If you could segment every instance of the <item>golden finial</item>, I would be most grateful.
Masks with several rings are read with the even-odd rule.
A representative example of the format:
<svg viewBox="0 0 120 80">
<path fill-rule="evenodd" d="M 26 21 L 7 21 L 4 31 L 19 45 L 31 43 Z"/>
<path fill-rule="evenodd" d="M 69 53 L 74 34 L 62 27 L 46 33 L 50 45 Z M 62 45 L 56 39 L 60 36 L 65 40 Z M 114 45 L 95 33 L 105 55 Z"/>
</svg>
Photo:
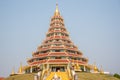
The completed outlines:
<svg viewBox="0 0 120 80">
<path fill-rule="evenodd" d="M 94 62 L 94 69 L 97 69 L 96 62 Z"/>
<path fill-rule="evenodd" d="M 99 71 L 96 65 L 96 61 L 93 66 L 94 68 L 94 73 L 100 72 Z"/>
<path fill-rule="evenodd" d="M 58 7 L 58 4 L 56 4 L 55 16 L 56 15 L 60 15 Z"/>
<path fill-rule="evenodd" d="M 18 72 L 20 75 L 23 71 L 22 66 L 22 63 L 20 63 L 20 66 Z"/>
<path fill-rule="evenodd" d="M 12 75 L 16 74 L 15 73 L 15 69 L 13 67 L 11 74 Z"/>
</svg>

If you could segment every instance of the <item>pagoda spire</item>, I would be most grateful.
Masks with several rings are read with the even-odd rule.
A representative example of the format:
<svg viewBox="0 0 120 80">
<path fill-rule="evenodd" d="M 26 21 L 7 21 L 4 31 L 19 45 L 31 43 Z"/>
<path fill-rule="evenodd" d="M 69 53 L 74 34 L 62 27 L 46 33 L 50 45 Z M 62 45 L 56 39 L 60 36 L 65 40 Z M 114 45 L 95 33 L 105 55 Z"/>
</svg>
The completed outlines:
<svg viewBox="0 0 120 80">
<path fill-rule="evenodd" d="M 54 15 L 60 15 L 60 13 L 58 8 L 58 4 L 56 4 L 56 9 Z"/>
</svg>

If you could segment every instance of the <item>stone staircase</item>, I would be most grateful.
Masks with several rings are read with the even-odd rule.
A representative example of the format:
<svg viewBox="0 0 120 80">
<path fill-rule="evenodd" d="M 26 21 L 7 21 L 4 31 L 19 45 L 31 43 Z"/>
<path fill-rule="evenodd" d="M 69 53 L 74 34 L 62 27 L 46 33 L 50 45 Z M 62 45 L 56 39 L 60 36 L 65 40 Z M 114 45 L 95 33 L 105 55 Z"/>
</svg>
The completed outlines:
<svg viewBox="0 0 120 80">
<path fill-rule="evenodd" d="M 45 79 L 48 80 L 52 80 L 52 78 L 53 78 L 55 74 L 59 77 L 62 79 L 60 80 L 69 80 L 67 72 L 51 72 L 50 75 Z"/>
</svg>

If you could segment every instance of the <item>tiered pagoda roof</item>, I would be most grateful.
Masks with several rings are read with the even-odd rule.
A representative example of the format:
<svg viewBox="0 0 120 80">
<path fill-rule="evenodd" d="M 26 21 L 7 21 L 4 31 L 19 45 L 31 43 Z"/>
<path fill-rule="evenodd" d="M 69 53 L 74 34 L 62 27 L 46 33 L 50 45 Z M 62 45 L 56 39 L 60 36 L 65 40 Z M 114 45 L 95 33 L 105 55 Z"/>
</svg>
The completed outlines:
<svg viewBox="0 0 120 80">
<path fill-rule="evenodd" d="M 84 57 L 83 58 L 83 54 L 78 48 L 71 40 L 69 36 L 69 34 L 66 28 L 65 27 L 64 20 L 60 14 L 59 10 L 58 9 L 58 5 L 56 5 L 56 9 L 52 18 L 51 17 L 50 27 L 46 35 L 46 38 L 41 45 L 37 48 L 36 52 L 33 52 L 32 57 L 32 58 L 27 61 L 29 65 L 33 65 L 48 64 L 64 64 L 73 63 L 77 63 L 81 65 L 84 65 L 88 63 L 88 59 Z"/>
</svg>

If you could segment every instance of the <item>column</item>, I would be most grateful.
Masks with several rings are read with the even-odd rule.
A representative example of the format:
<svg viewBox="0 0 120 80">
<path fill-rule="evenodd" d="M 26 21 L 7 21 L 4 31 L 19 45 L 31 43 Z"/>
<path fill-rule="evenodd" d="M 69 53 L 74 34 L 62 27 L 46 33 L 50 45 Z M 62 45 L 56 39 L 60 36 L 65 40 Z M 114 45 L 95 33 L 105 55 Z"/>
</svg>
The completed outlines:
<svg viewBox="0 0 120 80">
<path fill-rule="evenodd" d="M 32 65 L 30 68 L 30 73 L 32 73 Z"/>
<path fill-rule="evenodd" d="M 86 71 L 86 68 L 84 64 L 84 71 Z"/>
</svg>

